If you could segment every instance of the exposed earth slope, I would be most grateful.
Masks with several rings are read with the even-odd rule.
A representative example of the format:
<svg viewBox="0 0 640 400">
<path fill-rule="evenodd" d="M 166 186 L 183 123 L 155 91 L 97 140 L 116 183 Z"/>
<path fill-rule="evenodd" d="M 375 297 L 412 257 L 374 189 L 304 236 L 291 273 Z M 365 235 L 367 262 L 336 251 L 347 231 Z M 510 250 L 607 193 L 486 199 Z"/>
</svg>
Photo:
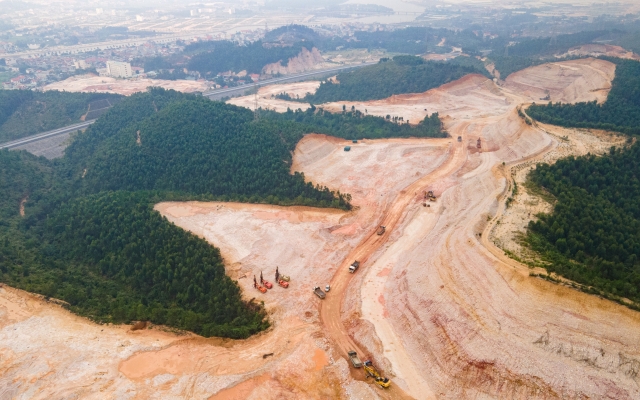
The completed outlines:
<svg viewBox="0 0 640 400">
<path fill-rule="evenodd" d="M 506 257 L 489 239 L 504 210 L 504 202 L 511 188 L 511 171 L 541 159 L 562 146 L 565 128 L 527 126 L 515 109 L 548 90 L 553 101 L 588 101 L 604 99 L 614 71 L 609 62 L 588 60 L 535 67 L 522 72 L 518 80 L 501 87 L 481 76 L 469 76 L 425 93 L 356 104 L 356 108 L 380 115 L 393 114 L 417 121 L 427 112 L 440 112 L 451 139 L 391 139 L 354 143 L 318 135 L 306 136 L 296 148 L 292 170 L 305 172 L 306 179 L 352 195 L 356 210 L 350 212 L 227 203 L 161 203 L 155 207 L 170 220 L 221 247 L 229 275 L 240 282 L 245 297 L 263 300 L 273 320 L 273 329 L 244 341 L 223 341 L 180 337 L 152 330 L 129 332 L 120 327 L 99 327 L 11 289 L 0 290 L 2 368 L 0 393 L 43 398 L 79 393 L 85 397 L 240 398 L 484 398 L 601 398 L 632 399 L 640 397 L 636 376 L 640 365 L 640 314 L 616 304 L 529 276 L 529 269 Z M 361 371 L 348 367 L 345 351 L 355 348 L 362 358 L 370 358 L 392 381 L 392 389 L 384 391 L 365 381 Z M 252 288 L 252 275 L 262 272 L 270 281 L 276 267 L 292 278 L 288 290 L 276 286 L 264 295 Z M 333 285 L 323 302 L 311 293 L 312 286 Z M 423 191 L 432 189 L 438 198 L 424 207 Z M 353 276 L 345 269 L 356 258 L 363 264 Z M 377 225 L 386 225 L 385 235 L 375 235 Z M 34 361 L 48 359 L 34 371 Z M 82 346 L 75 341 L 90 332 Z M 580 151 L 594 146 L 574 146 Z M 115 345 L 123 351 L 112 354 Z"/>
</svg>

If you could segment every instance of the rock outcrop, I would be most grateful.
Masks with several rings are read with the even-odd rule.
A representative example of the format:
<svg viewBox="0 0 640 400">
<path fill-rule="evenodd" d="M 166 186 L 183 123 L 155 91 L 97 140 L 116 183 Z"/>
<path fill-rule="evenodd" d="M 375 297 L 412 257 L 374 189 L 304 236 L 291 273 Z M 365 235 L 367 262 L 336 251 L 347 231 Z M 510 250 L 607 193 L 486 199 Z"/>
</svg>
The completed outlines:
<svg viewBox="0 0 640 400">
<path fill-rule="evenodd" d="M 324 59 L 317 48 L 313 47 L 311 51 L 303 47 L 300 53 L 295 57 L 289 59 L 286 66 L 282 65 L 282 61 L 266 65 L 262 70 L 262 74 L 269 75 L 274 75 L 278 74 L 285 75 L 303 72 L 317 68 L 317 65 L 324 63 Z"/>
</svg>

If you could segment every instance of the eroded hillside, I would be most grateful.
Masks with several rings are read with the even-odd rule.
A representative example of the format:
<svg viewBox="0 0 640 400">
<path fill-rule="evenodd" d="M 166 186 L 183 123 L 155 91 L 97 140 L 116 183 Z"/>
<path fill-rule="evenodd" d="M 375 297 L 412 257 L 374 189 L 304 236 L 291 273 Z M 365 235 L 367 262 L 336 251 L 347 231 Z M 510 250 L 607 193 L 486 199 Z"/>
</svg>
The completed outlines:
<svg viewBox="0 0 640 400">
<path fill-rule="evenodd" d="M 426 92 L 370 102 L 344 103 L 371 114 L 400 116 L 416 122 L 427 113 L 439 112 L 451 137 L 446 139 L 402 139 L 350 142 L 318 135 L 307 135 L 295 148 L 292 170 L 303 172 L 308 180 L 352 195 L 353 212 L 228 203 L 161 203 L 155 207 L 169 220 L 220 247 L 230 276 L 239 282 L 245 298 L 264 301 L 274 326 L 267 331 L 243 341 L 208 339 L 166 333 L 153 329 L 132 332 L 123 327 L 98 326 L 11 288 L 1 290 L 2 394 L 49 398 L 80 392 L 84 397 L 241 398 L 518 398 L 638 398 L 637 367 L 640 363 L 640 315 L 617 304 L 529 276 L 529 269 L 509 258 L 493 242 L 491 233 L 503 214 L 514 171 L 559 150 L 568 155 L 562 136 L 576 141 L 576 153 L 617 142 L 612 138 L 593 136 L 594 145 L 582 145 L 579 134 L 550 126 L 526 125 L 516 109 L 548 93 L 552 101 L 588 101 L 605 99 L 614 67 L 605 61 L 586 59 L 528 68 L 501 86 L 476 74 Z M 376 364 L 393 381 L 390 390 L 381 391 L 348 364 L 345 351 L 353 349 Z M 288 290 L 277 286 L 263 294 L 253 288 L 253 274 L 272 281 L 275 268 L 292 277 Z M 332 284 L 325 301 L 313 296 L 312 287 Z M 357 258 L 363 264 L 353 276 L 345 268 Z M 435 192 L 436 202 L 424 201 L 427 189 Z M 374 234 L 378 225 L 386 225 L 386 234 Z M 342 102 L 323 106 L 342 111 Z M 265 95 L 261 101 L 279 103 Z"/>
</svg>

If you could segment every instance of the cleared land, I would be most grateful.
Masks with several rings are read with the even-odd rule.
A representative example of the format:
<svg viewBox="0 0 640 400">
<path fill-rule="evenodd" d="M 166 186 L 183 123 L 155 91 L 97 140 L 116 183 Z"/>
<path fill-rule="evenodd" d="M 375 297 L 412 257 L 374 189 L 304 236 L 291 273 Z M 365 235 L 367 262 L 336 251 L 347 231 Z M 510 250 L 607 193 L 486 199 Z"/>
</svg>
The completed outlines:
<svg viewBox="0 0 640 400">
<path fill-rule="evenodd" d="M 632 399 L 640 397 L 637 372 L 640 361 L 640 314 L 616 304 L 529 276 L 529 269 L 506 256 L 492 241 L 511 189 L 513 172 L 556 151 L 565 154 L 582 153 L 618 142 L 615 137 L 544 126 L 529 126 L 517 115 L 516 106 L 533 101 L 538 92 L 548 90 L 552 99 L 601 100 L 613 74 L 609 63 L 589 61 L 534 67 L 502 87 L 483 77 L 471 76 L 422 94 L 401 96 L 356 107 L 415 119 L 421 109 L 440 113 L 452 138 L 367 141 L 351 145 L 351 152 L 343 152 L 345 141 L 318 135 L 307 136 L 297 145 L 292 170 L 303 171 L 309 180 L 353 194 L 353 212 L 224 203 L 161 203 L 155 208 L 172 221 L 219 246 L 227 262 L 228 273 L 239 282 L 247 299 L 264 300 L 275 327 L 245 341 L 204 339 L 149 330 L 130 332 L 125 327 L 99 327 L 21 292 L 3 288 L 0 292 L 0 350 L 1 354 L 0 395 L 15 397 L 29 392 L 35 398 L 62 397 L 78 392 L 82 397 L 242 398 L 451 398 L 603 398 Z M 391 390 L 383 391 L 366 382 L 361 371 L 349 367 L 344 352 L 352 348 L 373 361 L 393 381 Z M 252 274 L 271 280 L 276 266 L 291 277 L 290 289 L 275 287 L 265 295 L 252 288 Z M 312 294 L 311 287 L 331 282 L 332 288 L 323 302 Z M 357 258 L 364 263 L 359 271 L 350 275 L 345 267 Z M 423 207 L 424 190 L 433 190 L 439 199 Z M 568 136 L 576 150 L 565 149 L 563 136 Z M 385 224 L 388 233 L 375 235 L 375 227 Z M 603 79 L 594 86 L 582 82 Z"/>
<path fill-rule="evenodd" d="M 564 55 L 573 56 L 591 56 L 589 57 L 607 56 L 628 59 L 640 60 L 640 56 L 619 46 L 599 44 L 587 44 L 571 49 Z"/>
<path fill-rule="evenodd" d="M 276 95 L 285 93 L 294 98 L 298 97 L 303 98 L 308 93 L 315 93 L 320 84 L 320 81 L 305 81 L 286 84 L 265 86 L 258 89 L 258 96 L 257 106 L 260 108 L 273 110 L 279 112 L 284 112 L 289 108 L 293 110 L 300 108 L 305 109 L 309 107 L 309 104 L 293 101 L 288 101 L 275 98 Z M 227 101 L 228 103 L 252 109 L 255 107 L 255 95 L 233 98 Z"/>
<path fill-rule="evenodd" d="M 83 76 L 71 77 L 63 81 L 53 83 L 45 86 L 44 90 L 55 90 L 71 92 L 98 93 L 114 93 L 124 95 L 130 95 L 139 92 L 144 92 L 149 87 L 160 87 L 188 93 L 197 92 L 204 92 L 210 89 L 206 82 L 201 82 L 185 80 L 164 80 L 140 78 L 130 79 L 120 79 L 90 75 L 81 75 Z"/>
</svg>

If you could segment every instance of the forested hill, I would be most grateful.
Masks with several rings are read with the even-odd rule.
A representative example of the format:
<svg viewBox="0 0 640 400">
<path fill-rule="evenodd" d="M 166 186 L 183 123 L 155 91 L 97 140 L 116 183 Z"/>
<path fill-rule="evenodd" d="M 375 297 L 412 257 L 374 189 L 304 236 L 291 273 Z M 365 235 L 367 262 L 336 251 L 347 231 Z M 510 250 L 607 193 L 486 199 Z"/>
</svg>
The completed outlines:
<svg viewBox="0 0 640 400">
<path fill-rule="evenodd" d="M 55 129 L 79 122 L 81 117 L 89 112 L 89 106 L 93 103 L 95 107 L 100 105 L 101 101 L 109 105 L 105 100 L 109 100 L 115 103 L 122 97 L 114 94 L 86 93 L 71 93 L 52 91 L 44 92 L 38 92 L 27 90 L 0 90 L 0 143 L 16 139 L 30 135 Z"/>
<path fill-rule="evenodd" d="M 540 220 L 529 224 L 528 242 L 549 262 L 547 269 L 582 284 L 593 286 L 599 291 L 628 298 L 640 305 L 640 145 L 636 144 L 625 150 L 612 150 L 609 155 L 601 157 L 589 156 L 559 160 L 555 165 L 539 165 L 531 174 L 532 181 L 543 187 L 557 198 L 553 213 L 549 215 L 540 215 Z"/>
<path fill-rule="evenodd" d="M 615 34 L 611 31 L 600 31 L 586 31 L 570 34 L 559 35 L 553 37 L 531 38 L 522 38 L 518 43 L 514 44 L 505 43 L 503 47 L 494 49 L 488 57 L 500 74 L 501 79 L 506 79 L 508 75 L 526 68 L 558 60 L 553 56 L 565 53 L 573 47 L 592 43 L 595 39 L 606 38 L 618 38 L 622 33 Z"/>
<path fill-rule="evenodd" d="M 426 61 L 420 57 L 412 56 L 397 56 L 390 60 L 382 60 L 377 64 L 338 74 L 337 78 L 338 84 L 327 81 L 322 83 L 314 95 L 308 95 L 302 100 L 315 104 L 337 101 L 362 101 L 382 99 L 398 94 L 411 93 L 420 93 L 458 79 L 468 74 L 477 73 L 486 75 L 487 71 L 482 67 L 478 67 L 471 65 L 462 65 L 452 62 L 442 62 Z"/>
<path fill-rule="evenodd" d="M 294 43 L 290 46 L 271 46 L 260 41 L 255 42 L 242 46 L 229 41 L 195 42 L 185 48 L 185 52 L 198 52 L 188 61 L 188 69 L 200 72 L 204 76 L 214 76 L 219 73 L 230 71 L 236 72 L 247 71 L 247 73 L 260 73 L 265 65 L 281 61 L 283 66 L 287 65 L 290 58 L 296 57 L 304 47 L 311 51 L 314 44 L 307 42 Z"/>
<path fill-rule="evenodd" d="M 567 127 L 592 128 L 610 130 L 631 134 L 640 134 L 640 62 L 632 60 L 612 59 L 608 59 L 616 64 L 616 71 L 612 86 L 605 103 L 601 104 L 590 102 L 571 104 L 550 103 L 546 105 L 531 105 L 527 112 L 531 117 L 542 122 Z"/>
<path fill-rule="evenodd" d="M 278 116 L 265 111 L 257 121 L 250 110 L 194 96 L 154 88 L 146 93 L 135 94 L 115 106 L 82 134 L 77 135 L 63 158 L 53 163 L 24 153 L 0 151 L 0 216 L 0 281 L 16 287 L 67 301 L 71 310 L 99 321 L 120 323 L 135 320 L 146 320 L 210 336 L 244 338 L 269 326 L 265 313 L 258 305 L 243 302 L 238 285 L 226 276 L 219 250 L 170 223 L 152 208 L 157 202 L 169 200 L 212 200 L 350 208 L 350 196 L 305 182 L 303 174 L 289 174 L 293 149 L 305 133 L 321 131 L 346 138 L 355 132 L 366 133 L 373 127 L 377 137 L 442 135 L 441 124 L 436 114 L 416 127 L 354 112 L 335 115 L 319 111 L 293 112 Z M 20 215 L 20 203 L 27 198 L 24 217 Z"/>
</svg>

